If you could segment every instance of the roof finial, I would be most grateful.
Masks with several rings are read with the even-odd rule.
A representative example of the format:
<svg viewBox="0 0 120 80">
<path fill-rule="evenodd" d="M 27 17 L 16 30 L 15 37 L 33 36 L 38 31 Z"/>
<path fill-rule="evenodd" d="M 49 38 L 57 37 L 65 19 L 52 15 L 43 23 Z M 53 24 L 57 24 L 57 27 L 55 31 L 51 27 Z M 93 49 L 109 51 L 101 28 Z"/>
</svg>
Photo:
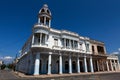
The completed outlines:
<svg viewBox="0 0 120 80">
<path fill-rule="evenodd" d="M 47 8 L 48 6 L 49 5 L 45 4 L 42 6 Z"/>
</svg>

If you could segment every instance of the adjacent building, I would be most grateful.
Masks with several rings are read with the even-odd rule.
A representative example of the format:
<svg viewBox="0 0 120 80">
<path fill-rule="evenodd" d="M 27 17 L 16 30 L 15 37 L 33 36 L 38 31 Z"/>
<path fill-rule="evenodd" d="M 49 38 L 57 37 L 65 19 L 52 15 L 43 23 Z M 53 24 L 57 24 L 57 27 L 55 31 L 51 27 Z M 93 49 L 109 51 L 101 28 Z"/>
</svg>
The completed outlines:
<svg viewBox="0 0 120 80">
<path fill-rule="evenodd" d="M 3 63 L 2 59 L 1 61 L 0 59 L 0 65 L 4 64 Z"/>
<path fill-rule="evenodd" d="M 94 40 L 87 37 L 80 36 L 80 35 L 74 32 L 69 31 L 65 30 L 59 30 L 51 28 L 51 23 L 52 17 L 51 12 L 46 4 L 40 9 L 38 16 L 38 20 L 37 24 L 34 25 L 32 30 L 32 34 L 26 42 L 22 48 L 21 52 L 16 65 L 16 70 L 27 74 L 37 75 L 46 74 L 52 74 L 77 73 L 86 72 L 90 72 L 109 71 L 114 71 L 119 70 L 119 62 L 117 58 L 109 58 L 111 57 L 107 55 L 106 49 L 104 43 L 99 41 Z"/>
<path fill-rule="evenodd" d="M 2 62 L 4 61 L 0 60 L 0 68 L 1 70 L 1 65 L 4 63 Z"/>
</svg>

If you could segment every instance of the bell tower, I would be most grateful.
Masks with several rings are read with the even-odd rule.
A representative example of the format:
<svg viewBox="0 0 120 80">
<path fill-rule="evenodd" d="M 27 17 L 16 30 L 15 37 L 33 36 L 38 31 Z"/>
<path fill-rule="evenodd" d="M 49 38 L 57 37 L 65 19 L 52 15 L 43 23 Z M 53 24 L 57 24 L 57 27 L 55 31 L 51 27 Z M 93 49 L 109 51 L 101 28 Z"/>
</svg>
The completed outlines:
<svg viewBox="0 0 120 80">
<path fill-rule="evenodd" d="M 45 25 L 43 26 L 51 27 L 51 13 L 49 9 L 47 4 L 44 4 L 42 8 L 40 10 L 38 16 L 38 24 Z"/>
</svg>

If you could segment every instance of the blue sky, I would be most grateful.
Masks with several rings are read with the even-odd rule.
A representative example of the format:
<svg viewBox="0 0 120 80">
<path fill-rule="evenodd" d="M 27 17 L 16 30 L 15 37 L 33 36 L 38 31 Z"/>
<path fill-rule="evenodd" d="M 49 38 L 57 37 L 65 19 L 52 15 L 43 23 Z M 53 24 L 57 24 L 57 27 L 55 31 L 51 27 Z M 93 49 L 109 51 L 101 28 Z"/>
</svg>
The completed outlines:
<svg viewBox="0 0 120 80">
<path fill-rule="evenodd" d="M 119 37 L 120 31 L 120 0 L 28 0 L 1 0 L 0 3 L 0 57 L 9 56 L 15 57 L 15 56 L 19 51 L 32 32 L 32 28 L 35 23 L 37 23 L 37 16 L 40 9 L 43 5 L 44 4 L 48 4 L 49 7 L 52 13 L 52 28 L 60 29 L 61 30 L 63 29 L 72 31 L 77 33 L 82 36 L 86 36 L 91 38 L 97 40 L 104 42 L 108 53 L 117 52 L 120 47 L 120 35 Z"/>
</svg>

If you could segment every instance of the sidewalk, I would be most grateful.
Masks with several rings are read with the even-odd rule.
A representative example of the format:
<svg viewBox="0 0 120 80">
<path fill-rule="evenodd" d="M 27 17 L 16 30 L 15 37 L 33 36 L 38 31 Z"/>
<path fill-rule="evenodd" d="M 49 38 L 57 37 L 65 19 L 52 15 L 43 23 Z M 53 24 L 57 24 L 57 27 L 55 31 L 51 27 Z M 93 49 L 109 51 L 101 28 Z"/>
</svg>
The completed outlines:
<svg viewBox="0 0 120 80">
<path fill-rule="evenodd" d="M 20 77 L 25 78 L 50 78 L 55 77 L 53 78 L 58 77 L 66 77 L 64 76 L 68 77 L 71 76 L 69 77 L 74 76 L 78 76 L 91 75 L 100 75 L 107 74 L 120 73 L 120 71 L 108 71 L 110 72 L 107 71 L 103 72 L 98 72 L 90 73 L 92 72 L 84 73 L 78 73 L 66 74 L 67 73 L 59 74 L 53 74 L 49 75 L 45 74 L 39 75 L 26 75 L 20 72 L 13 72 Z"/>
</svg>

